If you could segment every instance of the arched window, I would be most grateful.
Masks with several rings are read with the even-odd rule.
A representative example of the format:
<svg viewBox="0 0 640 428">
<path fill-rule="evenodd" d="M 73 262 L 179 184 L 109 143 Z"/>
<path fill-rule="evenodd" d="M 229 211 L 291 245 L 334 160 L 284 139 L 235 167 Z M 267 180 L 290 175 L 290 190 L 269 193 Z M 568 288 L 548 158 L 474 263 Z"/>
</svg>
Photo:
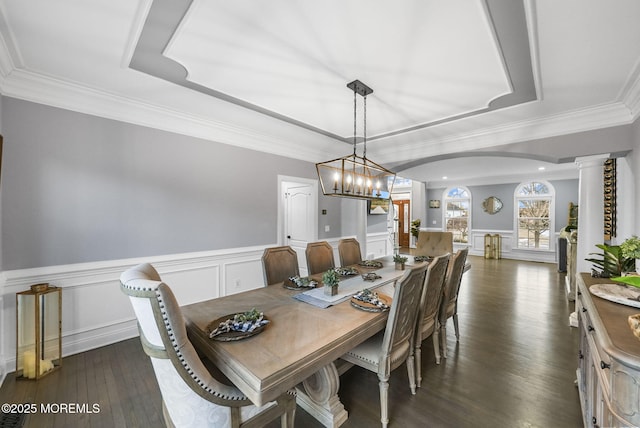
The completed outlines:
<svg viewBox="0 0 640 428">
<path fill-rule="evenodd" d="M 555 200 L 554 189 L 549 183 L 541 181 L 522 182 L 516 189 L 514 195 L 517 237 L 517 248 L 524 249 L 531 249 L 548 250 L 552 249 L 552 236 L 554 229 L 553 213 Z"/>
<path fill-rule="evenodd" d="M 468 236 L 470 228 L 471 212 L 471 195 L 467 188 L 461 187 L 453 187 L 445 190 L 444 194 L 445 208 L 443 212 L 444 217 L 443 222 L 445 226 L 445 231 L 453 232 L 453 241 L 456 243 L 468 243 Z"/>
</svg>

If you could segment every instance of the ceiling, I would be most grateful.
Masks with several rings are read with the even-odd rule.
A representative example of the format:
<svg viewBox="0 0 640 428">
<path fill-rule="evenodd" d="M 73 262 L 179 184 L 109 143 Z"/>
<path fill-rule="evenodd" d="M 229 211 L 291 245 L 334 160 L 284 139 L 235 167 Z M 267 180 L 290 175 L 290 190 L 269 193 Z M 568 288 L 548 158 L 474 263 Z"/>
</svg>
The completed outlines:
<svg viewBox="0 0 640 428">
<path fill-rule="evenodd" d="M 542 0 L 401 0 L 372 2 L 364 0 L 325 0 L 321 2 L 189 0 L 55 0 L 0 0 L 0 89 L 4 95 L 262 151 L 317 162 L 349 154 L 353 139 L 354 95 L 345 85 L 357 78 L 375 90 L 367 99 L 367 157 L 406 176 L 436 186 L 454 182 L 493 183 L 526 178 L 577 178 L 574 157 L 606 152 L 623 155 L 632 148 L 631 136 L 623 130 L 640 115 L 640 3 L 636 0 Z M 358 96 L 357 142 L 363 140 L 363 99 Z M 614 128 L 612 135 L 601 131 L 599 141 L 586 131 Z"/>
</svg>

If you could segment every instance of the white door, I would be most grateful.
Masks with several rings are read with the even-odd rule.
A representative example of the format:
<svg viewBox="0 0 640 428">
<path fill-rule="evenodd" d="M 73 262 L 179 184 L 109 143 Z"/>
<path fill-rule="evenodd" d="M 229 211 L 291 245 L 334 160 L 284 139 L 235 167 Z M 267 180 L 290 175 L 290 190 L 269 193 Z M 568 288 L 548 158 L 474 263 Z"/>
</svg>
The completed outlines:
<svg viewBox="0 0 640 428">
<path fill-rule="evenodd" d="M 282 239 L 283 245 L 289 245 L 297 252 L 301 276 L 307 276 L 307 270 L 305 252 L 307 243 L 317 240 L 317 183 L 312 182 L 292 181 L 282 181 L 280 186 L 281 190 L 282 213 L 283 217 Z"/>
</svg>

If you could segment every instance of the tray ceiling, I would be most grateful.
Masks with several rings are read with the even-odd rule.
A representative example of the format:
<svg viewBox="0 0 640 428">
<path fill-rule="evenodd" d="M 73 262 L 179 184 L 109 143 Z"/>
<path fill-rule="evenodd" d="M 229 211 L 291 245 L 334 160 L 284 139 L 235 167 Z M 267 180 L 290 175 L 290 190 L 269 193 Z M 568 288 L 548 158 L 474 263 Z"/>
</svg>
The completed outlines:
<svg viewBox="0 0 640 428">
<path fill-rule="evenodd" d="M 466 177 L 473 166 L 487 177 L 487 166 L 503 148 L 531 162 L 532 168 L 541 162 L 572 167 L 570 160 L 598 150 L 623 154 L 630 149 L 630 139 L 608 141 L 606 150 L 562 138 L 557 145 L 548 145 L 543 161 L 533 148 L 535 140 L 630 124 L 639 116 L 640 96 L 640 1 L 590 2 L 587 8 L 581 0 L 545 1 L 467 0 L 325 1 L 321 2 L 188 0 L 96 0 L 91 2 L 32 0 L 0 0 L 0 88 L 3 94 L 42 103 L 314 162 L 344 154 L 353 132 L 353 95 L 345 85 L 356 78 L 375 89 L 367 101 L 368 156 L 424 182 L 440 179 L 429 173 L 446 160 L 472 157 L 463 168 Z"/>
</svg>

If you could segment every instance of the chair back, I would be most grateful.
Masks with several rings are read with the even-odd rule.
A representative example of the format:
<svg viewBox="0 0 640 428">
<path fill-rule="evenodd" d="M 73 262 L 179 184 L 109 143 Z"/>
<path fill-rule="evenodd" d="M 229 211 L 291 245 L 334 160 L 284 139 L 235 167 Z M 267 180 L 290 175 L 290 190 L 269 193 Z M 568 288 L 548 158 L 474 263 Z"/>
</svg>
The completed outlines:
<svg viewBox="0 0 640 428">
<path fill-rule="evenodd" d="M 395 287 L 394 294 L 385 330 L 378 369 L 379 375 L 388 376 L 390 372 L 405 361 L 408 355 L 412 355 L 413 340 L 426 271 L 428 267 L 426 263 L 422 263 L 407 270 Z"/>
<path fill-rule="evenodd" d="M 279 247 L 265 248 L 262 258 L 263 269 L 265 285 L 270 285 L 283 282 L 290 277 L 295 276 L 299 276 L 299 270 L 297 254 L 290 246 L 279 246 Z"/>
<path fill-rule="evenodd" d="M 150 357 L 163 399 L 163 407 L 174 426 L 210 426 L 210 421 L 217 420 L 223 424 L 215 426 L 231 426 L 232 415 L 231 407 L 238 407 L 252 404 L 236 387 L 226 385 L 213 378 L 203 363 L 187 336 L 186 327 L 179 305 L 170 287 L 160 280 L 160 276 L 150 264 L 142 264 L 125 271 L 120 278 L 122 291 L 129 296 L 138 322 L 140 337 L 145 353 Z"/>
<path fill-rule="evenodd" d="M 456 311 L 457 300 L 468 253 L 468 247 L 460 250 L 455 254 L 447 272 L 440 312 L 440 320 L 441 324 L 445 323 L 447 319 L 453 315 Z"/>
<path fill-rule="evenodd" d="M 420 231 L 418 237 L 416 248 L 413 253 L 415 255 L 433 257 L 439 256 L 445 254 L 453 254 L 453 232 Z"/>
<path fill-rule="evenodd" d="M 338 245 L 338 249 L 340 261 L 341 266 L 344 267 L 357 264 L 362 261 L 360 246 L 359 242 L 354 238 L 347 238 L 343 239 L 340 239 Z"/>
<path fill-rule="evenodd" d="M 309 276 L 310 275 L 322 273 L 330 269 L 335 268 L 334 256 L 333 249 L 329 243 L 325 241 L 308 243 L 305 252 Z"/>
<path fill-rule="evenodd" d="M 422 294 L 418 318 L 418 325 L 416 329 L 416 342 L 420 342 L 433 333 L 437 328 L 437 324 L 439 312 L 443 294 L 443 290 L 445 283 L 445 279 L 450 258 L 449 253 L 435 258 L 430 262 L 426 272 L 424 289 Z"/>
</svg>

